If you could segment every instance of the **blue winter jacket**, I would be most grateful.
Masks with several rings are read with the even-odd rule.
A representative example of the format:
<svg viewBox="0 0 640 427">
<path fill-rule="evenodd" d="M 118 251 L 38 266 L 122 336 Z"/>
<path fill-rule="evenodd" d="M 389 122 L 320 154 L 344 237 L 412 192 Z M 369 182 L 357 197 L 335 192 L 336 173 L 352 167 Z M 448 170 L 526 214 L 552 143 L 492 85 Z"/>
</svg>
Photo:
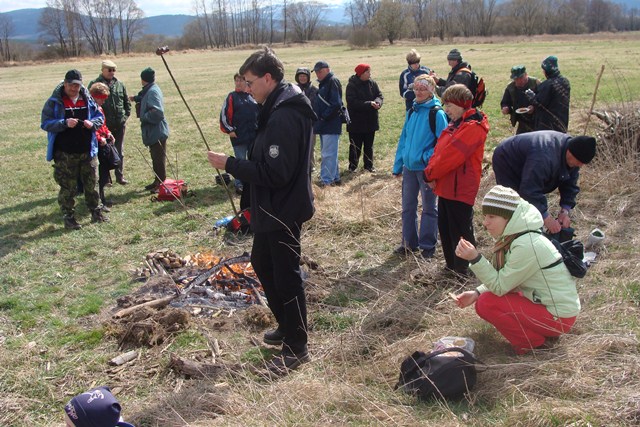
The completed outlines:
<svg viewBox="0 0 640 427">
<path fill-rule="evenodd" d="M 441 102 L 434 97 L 430 100 L 423 103 L 414 103 L 411 109 L 406 113 L 406 117 L 402 131 L 399 140 L 393 167 L 393 174 L 397 175 L 402 173 L 403 166 L 412 171 L 421 171 L 425 169 L 433 153 L 436 144 L 437 138 L 448 125 L 448 121 L 444 110 L 441 110 L 436 113 L 436 134 L 434 135 L 430 127 L 429 118 L 430 111 L 437 106 L 441 106 Z"/>
<path fill-rule="evenodd" d="M 48 145 L 47 148 L 46 160 L 51 161 L 54 157 L 54 145 L 57 134 L 66 130 L 65 110 L 62 98 L 64 89 L 63 83 L 60 83 L 53 91 L 52 95 L 44 104 L 41 114 L 41 129 L 47 132 Z M 100 128 L 104 123 L 104 116 L 93 99 L 90 95 L 86 88 L 82 87 L 79 95 L 86 100 L 88 107 L 88 115 L 87 119 L 93 122 L 94 126 L 94 130 Z M 94 131 L 92 135 L 90 154 L 91 158 L 98 154 L 98 144 Z"/>
<path fill-rule="evenodd" d="M 409 66 L 401 73 L 399 80 L 399 89 L 400 95 L 405 99 L 406 109 L 407 111 L 412 107 L 415 96 L 414 92 L 410 86 L 419 75 L 428 75 L 431 71 L 428 67 L 422 66 L 418 67 L 418 69 L 414 70 Z"/>
<path fill-rule="evenodd" d="M 321 135 L 338 135 L 342 133 L 342 122 L 340 116 L 340 109 L 342 105 L 342 88 L 338 79 L 336 79 L 331 71 L 319 84 L 319 88 L 312 105 L 314 111 L 319 118 L 314 124 L 314 133 Z"/>
<path fill-rule="evenodd" d="M 155 83 L 149 83 L 150 86 L 140 101 L 141 107 L 140 114 L 142 141 L 145 146 L 150 146 L 162 141 L 166 141 L 169 136 L 169 128 L 164 114 L 163 99 L 163 95 L 159 86 Z"/>
</svg>

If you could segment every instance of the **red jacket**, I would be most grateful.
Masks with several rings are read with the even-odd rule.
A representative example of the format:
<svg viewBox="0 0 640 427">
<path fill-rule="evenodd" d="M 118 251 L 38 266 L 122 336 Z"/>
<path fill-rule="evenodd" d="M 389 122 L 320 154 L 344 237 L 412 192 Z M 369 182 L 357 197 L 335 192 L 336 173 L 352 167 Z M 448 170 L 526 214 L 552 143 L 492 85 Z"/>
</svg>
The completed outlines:
<svg viewBox="0 0 640 427">
<path fill-rule="evenodd" d="M 485 114 L 475 109 L 471 109 L 466 111 L 458 122 L 451 123 L 441 134 L 438 140 L 433 154 L 424 172 L 425 180 L 430 181 L 435 181 L 436 185 L 434 190 L 435 194 L 446 199 L 459 201 L 473 206 L 479 188 L 481 175 L 485 141 L 489 130 L 488 120 Z"/>
<path fill-rule="evenodd" d="M 98 144 L 101 145 L 101 142 L 103 138 L 108 141 L 109 141 L 111 134 L 111 133 L 107 126 L 105 121 L 102 126 L 95 131 L 96 137 L 98 141 Z M 104 114 L 102 107 L 98 107 L 101 113 Z"/>
</svg>

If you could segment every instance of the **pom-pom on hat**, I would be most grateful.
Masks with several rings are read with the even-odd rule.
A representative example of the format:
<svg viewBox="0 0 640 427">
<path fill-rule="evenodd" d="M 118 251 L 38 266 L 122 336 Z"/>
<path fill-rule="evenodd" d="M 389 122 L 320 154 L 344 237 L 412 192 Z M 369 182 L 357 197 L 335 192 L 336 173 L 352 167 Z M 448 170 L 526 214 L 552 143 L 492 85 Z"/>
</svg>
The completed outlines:
<svg viewBox="0 0 640 427">
<path fill-rule="evenodd" d="M 567 148 L 575 158 L 584 164 L 588 164 L 595 157 L 596 151 L 596 142 L 595 138 L 587 136 L 576 136 L 571 138 L 570 139 Z"/>
<path fill-rule="evenodd" d="M 65 83 L 78 84 L 82 84 L 82 75 L 79 70 L 73 69 L 67 72 L 64 79 Z"/>
<path fill-rule="evenodd" d="M 365 72 L 370 69 L 370 65 L 369 64 L 361 63 L 356 66 L 354 72 L 355 70 L 355 73 L 358 77 L 362 75 Z"/>
<path fill-rule="evenodd" d="M 489 190 L 482 202 L 482 210 L 483 214 L 487 215 L 491 214 L 500 216 L 510 220 L 518 205 L 521 199 L 517 192 L 510 188 L 499 185 L 496 185 Z"/>
<path fill-rule="evenodd" d="M 453 60 L 462 61 L 462 56 L 458 49 L 453 48 L 447 55 L 447 60 Z"/>
<path fill-rule="evenodd" d="M 70 400 L 64 409 L 67 416 L 71 421 L 75 427 L 133 427 L 131 424 L 121 421 L 120 414 L 121 410 L 121 406 L 112 394 L 108 387 L 101 386 L 76 396 Z"/>
<path fill-rule="evenodd" d="M 516 65 L 511 68 L 511 74 L 510 78 L 513 79 L 519 78 L 525 75 L 526 73 L 526 67 L 523 65 Z"/>
<path fill-rule="evenodd" d="M 142 80 L 148 83 L 154 82 L 155 80 L 155 71 L 151 67 L 147 67 L 142 71 L 140 76 Z"/>
</svg>

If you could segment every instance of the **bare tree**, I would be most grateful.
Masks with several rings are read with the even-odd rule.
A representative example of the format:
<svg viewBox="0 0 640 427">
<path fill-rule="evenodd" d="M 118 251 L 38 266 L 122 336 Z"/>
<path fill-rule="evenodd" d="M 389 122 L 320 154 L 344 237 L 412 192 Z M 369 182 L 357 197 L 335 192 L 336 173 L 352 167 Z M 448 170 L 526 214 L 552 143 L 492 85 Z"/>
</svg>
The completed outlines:
<svg viewBox="0 0 640 427">
<path fill-rule="evenodd" d="M 478 35 L 483 36 L 489 36 L 492 34 L 492 30 L 496 17 L 495 12 L 496 0 L 475 0 L 475 7 L 473 7 L 477 24 Z"/>
<path fill-rule="evenodd" d="M 374 28 L 392 44 L 393 42 L 401 37 L 404 24 L 404 8 L 401 2 L 397 0 L 381 0 L 378 10 L 370 24 Z"/>
<path fill-rule="evenodd" d="M 357 26 L 367 26 L 373 19 L 377 12 L 380 5 L 380 0 L 352 0 L 349 4 L 348 10 L 350 14 L 354 28 Z"/>
<path fill-rule="evenodd" d="M 543 29 L 544 11 L 544 0 L 512 0 L 509 8 L 510 15 L 515 19 L 516 23 L 515 30 L 521 30 L 522 34 L 529 36 L 539 33 Z"/>
<path fill-rule="evenodd" d="M 46 7 L 39 20 L 39 27 L 44 34 L 45 41 L 54 41 L 58 46 L 58 51 L 60 55 L 64 57 L 77 56 L 81 54 L 81 49 L 79 23 L 79 16 L 76 12 L 78 8 L 75 0 L 47 0 Z"/>
<path fill-rule="evenodd" d="M 325 7 L 322 3 L 316 2 L 296 2 L 298 3 L 293 3 L 288 6 L 288 17 L 287 17 L 291 24 L 296 37 L 298 41 L 308 41 L 312 39 L 318 24 L 325 11 Z"/>
<path fill-rule="evenodd" d="M 430 7 L 434 0 L 410 0 L 409 2 L 418 37 L 423 41 L 429 40 L 431 36 L 431 29 L 433 21 L 433 18 L 429 12 Z"/>
<path fill-rule="evenodd" d="M 127 53 L 131 52 L 132 42 L 142 34 L 144 13 L 137 5 L 135 0 L 110 0 L 112 1 L 117 22 L 117 25 L 121 48 L 120 48 L 123 53 Z"/>
<path fill-rule="evenodd" d="M 9 40 L 10 36 L 13 34 L 14 28 L 13 21 L 9 16 L 5 15 L 0 15 L 0 60 L 4 62 L 11 60 L 11 48 Z"/>
<path fill-rule="evenodd" d="M 431 6 L 430 10 L 433 16 L 434 29 L 434 33 L 438 36 L 440 40 L 444 41 L 446 36 L 449 35 L 452 26 L 453 12 L 452 13 L 453 5 L 449 0 L 434 0 Z"/>
</svg>

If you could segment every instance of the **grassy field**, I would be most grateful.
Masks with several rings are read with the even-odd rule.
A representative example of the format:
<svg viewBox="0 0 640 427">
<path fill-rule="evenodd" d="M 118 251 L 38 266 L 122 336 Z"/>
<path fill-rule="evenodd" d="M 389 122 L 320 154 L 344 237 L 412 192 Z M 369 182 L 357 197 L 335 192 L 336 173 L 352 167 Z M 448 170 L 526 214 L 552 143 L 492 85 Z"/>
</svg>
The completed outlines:
<svg viewBox="0 0 640 427">
<path fill-rule="evenodd" d="M 250 337 L 261 337 L 265 325 L 256 321 L 260 309 L 216 319 L 193 318 L 187 329 L 168 337 L 162 345 L 140 349 L 141 357 L 119 369 L 106 363 L 121 352 L 111 316 L 117 300 L 142 286 L 131 275 L 149 252 L 168 247 L 183 256 L 200 252 L 233 256 L 251 248 L 250 239 L 216 235 L 212 227 L 215 220 L 231 213 L 229 202 L 206 161 L 205 145 L 158 55 L 117 57 L 118 76 L 133 94 L 138 91 L 140 70 L 152 65 L 164 94 L 170 133 L 168 174 L 186 180 L 194 194 L 185 204 L 153 202 L 143 188 L 153 178 L 135 117 L 127 127 L 125 169 L 130 185 L 105 189 L 115 203 L 108 224 L 93 225 L 81 197 L 76 214 L 84 229 L 72 233 L 63 229 L 51 167 L 45 160 L 46 135 L 39 127 L 41 106 L 69 68 L 78 68 L 87 82 L 99 75 L 99 58 L 0 68 L 0 260 L 0 426 L 61 426 L 61 409 L 70 397 L 94 385 L 110 384 L 123 404 L 125 418 L 139 426 L 276 425 L 410 425 L 537 426 L 638 425 L 640 421 L 640 350 L 638 338 L 640 306 L 638 152 L 631 149 L 633 158 L 601 157 L 583 171 L 575 222 L 580 239 L 596 226 L 607 233 L 606 249 L 579 287 L 583 309 L 574 329 L 551 349 L 520 357 L 509 355 L 507 343 L 470 309 L 461 311 L 447 301 L 447 292 L 475 286 L 474 281 L 461 285 L 443 279 L 441 252 L 433 262 L 393 257 L 391 253 L 400 241 L 400 184 L 389 175 L 405 108 L 396 86 L 408 50 L 414 46 L 422 53 L 422 63 L 446 75 L 446 52 L 456 46 L 484 79 L 490 92 L 484 107 L 491 124 L 487 152 L 512 132 L 507 118 L 499 113 L 499 103 L 512 65 L 526 64 L 530 75 L 541 77 L 540 61 L 549 54 L 558 55 L 561 72 L 572 81 L 570 133 L 582 133 L 600 68 L 606 66 L 598 92 L 596 109 L 626 109 L 640 98 L 640 33 L 575 37 L 489 40 L 474 44 L 400 44 L 359 51 L 340 44 L 275 46 L 290 79 L 298 66 L 312 67 L 319 58 L 327 61 L 345 86 L 357 63 L 368 62 L 385 98 L 374 150 L 377 173 L 346 177 L 343 187 L 315 188 L 316 214 L 303 232 L 303 253 L 321 266 L 311 272 L 308 288 L 310 303 L 310 350 L 313 361 L 279 382 L 262 380 L 250 372 L 269 351 L 252 344 Z M 401 360 L 416 349 L 429 350 L 438 338 L 448 335 L 470 336 L 477 341 L 476 355 L 488 365 L 468 399 L 458 403 L 422 403 L 393 391 Z M 233 87 L 233 75 L 252 49 L 220 52 L 200 51 L 172 52 L 165 57 L 212 149 L 232 153 L 228 139 L 218 130 L 218 114 L 224 97 Z M 205 379 L 181 379 L 168 368 L 171 353 L 187 358 L 206 357 L 213 337 L 221 343 L 220 363 L 237 367 L 226 375 Z M 478 221 L 476 231 L 483 250 L 491 243 Z M 341 170 L 346 169 L 347 146 L 344 134 L 340 148 Z M 483 179 L 482 193 L 494 183 L 491 173 Z M 602 125 L 594 117 L 587 132 L 594 134 Z"/>
</svg>

